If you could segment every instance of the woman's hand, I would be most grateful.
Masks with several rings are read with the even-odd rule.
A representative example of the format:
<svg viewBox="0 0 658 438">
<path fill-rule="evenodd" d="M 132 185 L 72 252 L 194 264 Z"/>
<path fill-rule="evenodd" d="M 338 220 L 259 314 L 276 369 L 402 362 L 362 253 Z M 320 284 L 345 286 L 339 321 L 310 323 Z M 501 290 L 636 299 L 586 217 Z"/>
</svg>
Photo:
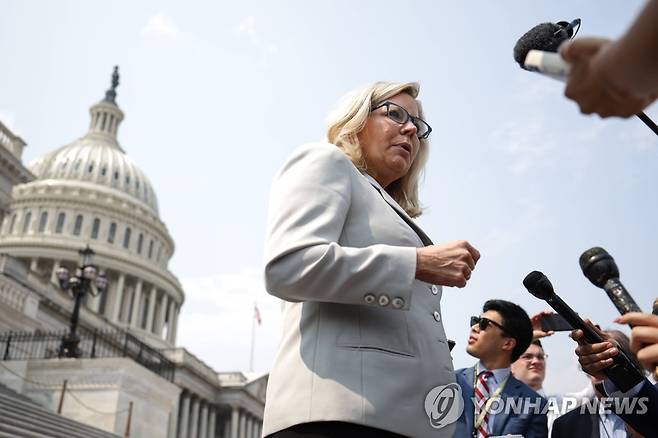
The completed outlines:
<svg viewBox="0 0 658 438">
<path fill-rule="evenodd" d="M 630 341 L 631 349 L 636 355 L 641 364 L 649 371 L 654 372 L 658 364 L 658 316 L 650 314 L 635 312 L 630 312 L 616 319 L 615 322 L 622 324 L 630 324 L 634 326 L 631 331 Z"/>
<path fill-rule="evenodd" d="M 471 276 L 476 264 L 480 257 L 480 252 L 466 241 L 462 240 L 437 245 L 433 245 L 417 249 L 416 278 L 422 281 L 433 284 L 448 286 L 464 287 Z"/>
</svg>

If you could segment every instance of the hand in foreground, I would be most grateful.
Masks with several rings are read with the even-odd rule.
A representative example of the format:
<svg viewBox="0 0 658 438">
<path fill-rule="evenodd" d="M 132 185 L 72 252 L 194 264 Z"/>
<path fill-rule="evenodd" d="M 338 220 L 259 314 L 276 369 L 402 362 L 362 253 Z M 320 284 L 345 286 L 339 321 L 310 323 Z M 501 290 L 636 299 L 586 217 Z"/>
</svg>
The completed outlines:
<svg viewBox="0 0 658 438">
<path fill-rule="evenodd" d="M 584 321 L 596 332 L 600 335 L 604 342 L 592 344 L 587 344 L 585 338 L 583 331 L 579 329 L 572 331 L 570 335 L 579 345 L 575 350 L 577 356 L 582 369 L 588 374 L 602 381 L 608 377 L 601 371 L 613 365 L 613 359 L 619 352 L 615 344 L 608 335 L 604 333 L 593 325 L 590 320 Z"/>
<path fill-rule="evenodd" d="M 646 313 L 632 312 L 615 319 L 615 323 L 626 324 L 630 324 L 634 326 L 631 331 L 630 341 L 631 349 L 636 355 L 641 364 L 649 371 L 654 372 L 658 364 L 658 316 Z"/>
<path fill-rule="evenodd" d="M 579 106 L 582 113 L 587 114 L 596 113 L 603 117 L 617 116 L 626 118 L 640 112 L 655 100 L 658 96 L 642 97 L 633 96 L 610 82 L 603 59 L 606 51 L 610 49 L 615 43 L 607 39 L 590 37 L 584 37 L 567 42 L 561 45 L 559 50 L 562 57 L 572 65 L 565 90 L 566 97 L 575 101 Z"/>
<path fill-rule="evenodd" d="M 530 318 L 532 324 L 533 334 L 533 341 L 545 337 L 552 336 L 554 333 L 554 331 L 544 331 L 541 326 L 541 317 L 545 315 L 550 315 L 555 313 L 551 311 L 541 311 Z"/>
<path fill-rule="evenodd" d="M 471 276 L 476 264 L 480 257 L 480 252 L 466 241 L 460 240 L 437 245 L 433 245 L 417 249 L 416 278 L 425 282 L 439 285 L 448 286 L 464 287 Z"/>
</svg>

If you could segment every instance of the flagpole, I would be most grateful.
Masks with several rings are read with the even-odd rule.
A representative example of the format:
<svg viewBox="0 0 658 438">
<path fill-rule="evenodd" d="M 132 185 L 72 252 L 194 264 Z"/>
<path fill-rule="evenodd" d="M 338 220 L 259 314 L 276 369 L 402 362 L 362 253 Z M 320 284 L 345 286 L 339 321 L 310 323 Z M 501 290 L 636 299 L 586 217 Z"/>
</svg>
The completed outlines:
<svg viewBox="0 0 658 438">
<path fill-rule="evenodd" d="M 252 326 L 251 341 L 250 362 L 250 372 L 254 371 L 253 363 L 254 357 L 255 332 L 256 318 L 256 301 L 254 301 L 254 305 L 252 311 L 253 312 L 252 317 Z"/>
</svg>

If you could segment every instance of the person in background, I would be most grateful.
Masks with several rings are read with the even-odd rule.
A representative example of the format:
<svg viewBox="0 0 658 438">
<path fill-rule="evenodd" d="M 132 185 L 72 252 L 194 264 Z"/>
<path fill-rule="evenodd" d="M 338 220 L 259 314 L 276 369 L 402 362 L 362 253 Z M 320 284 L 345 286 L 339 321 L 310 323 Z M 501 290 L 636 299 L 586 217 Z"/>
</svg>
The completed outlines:
<svg viewBox="0 0 658 438">
<path fill-rule="evenodd" d="M 658 98 L 658 0 L 649 0 L 639 16 L 624 35 L 616 41 L 595 37 L 579 38 L 566 42 L 560 46 L 560 55 L 572 65 L 565 90 L 565 95 L 576 102 L 584 114 L 596 113 L 603 117 L 615 116 L 629 117 L 643 110 Z"/>
<path fill-rule="evenodd" d="M 519 305 L 503 300 L 489 300 L 484 305 L 481 315 L 471 317 L 471 328 L 466 351 L 479 360 L 474 366 L 456 371 L 457 381 L 461 388 L 464 401 L 464 410 L 457 423 L 454 438 L 485 437 L 512 434 L 522 435 L 527 438 L 547 437 L 547 416 L 542 411 L 547 401 L 521 381 L 512 376 L 510 367 L 528 348 L 532 340 L 532 324 L 527 314 Z M 514 399 L 513 404 L 521 408 L 516 410 L 494 408 L 492 405 L 501 403 L 505 406 L 511 406 L 509 399 Z"/>
<path fill-rule="evenodd" d="M 586 406 L 574 409 L 556 419 L 553 425 L 551 438 L 585 437 L 618 438 L 635 437 L 639 435 L 619 417 L 614 412 L 605 410 L 596 403 L 588 402 Z M 630 351 L 629 338 L 619 330 L 611 330 L 604 332 L 611 340 L 615 341 L 618 348 L 624 351 L 635 365 L 640 367 L 636 357 Z M 602 379 L 589 375 L 592 387 L 597 400 L 604 399 L 606 395 Z"/>
</svg>

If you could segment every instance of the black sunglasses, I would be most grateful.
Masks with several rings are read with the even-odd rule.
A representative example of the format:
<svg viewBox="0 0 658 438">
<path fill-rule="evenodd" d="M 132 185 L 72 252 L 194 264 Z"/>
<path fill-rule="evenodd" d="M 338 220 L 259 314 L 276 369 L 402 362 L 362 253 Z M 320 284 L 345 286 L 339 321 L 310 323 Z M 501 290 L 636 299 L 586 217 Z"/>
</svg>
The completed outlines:
<svg viewBox="0 0 658 438">
<path fill-rule="evenodd" d="M 490 323 L 491 324 L 501 329 L 504 333 L 508 333 L 504 326 L 500 324 L 485 317 L 475 316 L 471 316 L 470 321 L 470 326 L 472 327 L 478 325 L 480 330 L 486 330 Z"/>
</svg>

